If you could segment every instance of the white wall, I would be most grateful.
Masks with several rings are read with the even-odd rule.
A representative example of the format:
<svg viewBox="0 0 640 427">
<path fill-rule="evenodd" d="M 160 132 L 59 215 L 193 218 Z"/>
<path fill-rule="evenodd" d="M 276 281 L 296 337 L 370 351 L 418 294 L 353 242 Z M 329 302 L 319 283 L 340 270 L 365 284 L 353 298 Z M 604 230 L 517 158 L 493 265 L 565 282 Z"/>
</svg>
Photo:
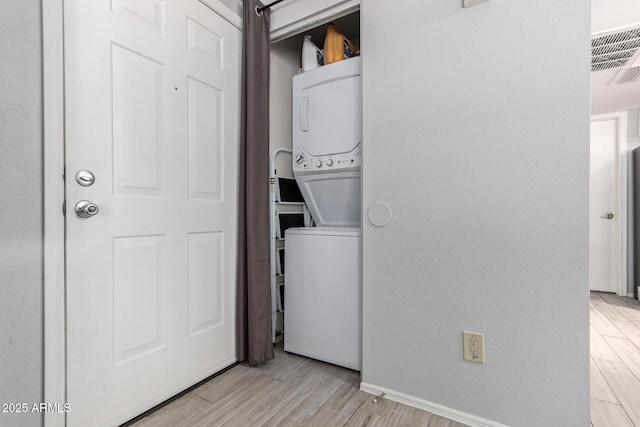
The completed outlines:
<svg viewBox="0 0 640 427">
<path fill-rule="evenodd" d="M 636 0 L 591 0 L 592 8 L 592 33 L 597 34 L 640 24 L 640 3 Z"/>
<path fill-rule="evenodd" d="M 240 0 L 218 0 L 222 3 L 232 11 L 238 15 L 238 16 L 242 17 L 242 1 Z"/>
<path fill-rule="evenodd" d="M 271 45 L 270 53 L 270 122 L 270 152 L 278 148 L 285 148 L 292 149 L 292 77 L 299 73 L 302 36 Z M 278 155 L 276 167 L 279 175 L 292 177 L 292 157 L 285 153 Z"/>
<path fill-rule="evenodd" d="M 632 150 L 640 146 L 640 108 L 635 108 L 627 111 L 627 128 L 628 126 L 627 138 L 628 148 Z"/>
<path fill-rule="evenodd" d="M 43 359 L 42 297 L 43 293 L 42 246 L 43 242 L 42 139 L 42 85 L 41 1 L 37 0 L 3 1 L 0 10 L 0 50 L 2 57 L 0 66 L 0 184 L 0 403 L 36 403 L 42 401 Z M 42 417 L 39 413 L 16 414 L 0 413 L 0 425 L 23 426 L 37 426 L 42 424 Z"/>
<path fill-rule="evenodd" d="M 464 10 L 458 0 L 405 0 L 401 2 L 364 1 L 362 7 L 362 28 L 364 119 L 363 153 L 364 331 L 363 382 L 402 393 L 492 421 L 517 426 L 589 426 L 588 243 L 589 71 L 590 5 L 580 0 L 492 1 Z M 462 361 L 462 330 L 486 333 L 486 364 Z M 378 199 L 390 204 L 394 213 L 389 226 L 375 229 L 366 219 L 366 208 Z"/>
</svg>

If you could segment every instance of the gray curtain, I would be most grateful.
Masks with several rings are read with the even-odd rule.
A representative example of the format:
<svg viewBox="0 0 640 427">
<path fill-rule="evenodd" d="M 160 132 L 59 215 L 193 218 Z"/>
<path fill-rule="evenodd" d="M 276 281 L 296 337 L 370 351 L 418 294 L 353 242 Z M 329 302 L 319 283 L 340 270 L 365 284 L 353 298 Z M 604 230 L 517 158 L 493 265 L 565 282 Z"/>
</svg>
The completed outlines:
<svg viewBox="0 0 640 427">
<path fill-rule="evenodd" d="M 241 128 L 239 180 L 237 300 L 236 314 L 238 360 L 245 360 L 254 365 L 260 365 L 273 358 L 270 274 L 269 190 L 269 75 L 270 60 L 269 51 L 269 10 L 265 10 L 261 16 L 256 15 L 255 8 L 263 5 L 255 0 L 244 0 L 241 112 Z"/>
</svg>

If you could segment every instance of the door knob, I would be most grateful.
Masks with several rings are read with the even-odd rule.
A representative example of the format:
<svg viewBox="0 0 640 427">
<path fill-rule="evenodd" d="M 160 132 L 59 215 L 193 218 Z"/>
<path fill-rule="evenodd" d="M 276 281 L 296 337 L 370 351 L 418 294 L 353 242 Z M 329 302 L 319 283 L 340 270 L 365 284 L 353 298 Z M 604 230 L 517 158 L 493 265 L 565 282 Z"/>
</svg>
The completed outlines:
<svg viewBox="0 0 640 427">
<path fill-rule="evenodd" d="M 600 217 L 603 218 L 608 219 L 612 219 L 614 218 L 614 214 L 612 213 L 608 213 Z"/>
<path fill-rule="evenodd" d="M 74 208 L 77 216 L 83 218 L 88 218 L 93 216 L 97 214 L 99 210 L 98 206 L 91 202 L 86 200 L 82 200 L 77 203 Z"/>
</svg>

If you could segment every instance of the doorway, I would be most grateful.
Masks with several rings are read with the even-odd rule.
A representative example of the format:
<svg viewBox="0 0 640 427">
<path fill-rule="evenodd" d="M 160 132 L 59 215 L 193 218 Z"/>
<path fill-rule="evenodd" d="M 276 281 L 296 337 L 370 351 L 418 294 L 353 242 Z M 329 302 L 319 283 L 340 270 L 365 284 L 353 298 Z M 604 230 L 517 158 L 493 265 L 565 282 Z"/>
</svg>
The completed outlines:
<svg viewBox="0 0 640 427">
<path fill-rule="evenodd" d="M 615 293 L 619 295 L 627 295 L 627 241 L 626 237 L 627 205 L 627 181 L 626 112 L 624 113 L 612 113 L 593 116 L 591 121 L 590 164 L 590 184 L 589 281 L 590 290 Z"/>
<path fill-rule="evenodd" d="M 71 404 L 71 413 L 45 413 L 45 425 L 117 425 L 235 362 L 234 306 L 235 296 L 235 247 L 240 45 L 240 29 L 198 0 L 175 2 L 142 0 L 102 2 L 100 8 L 76 1 L 52 1 L 43 6 L 45 42 L 45 133 L 50 136 L 45 145 L 45 205 L 49 208 L 45 218 L 45 270 L 49 273 L 45 289 L 45 402 Z M 60 208 L 65 196 L 66 218 L 62 217 Z"/>
</svg>

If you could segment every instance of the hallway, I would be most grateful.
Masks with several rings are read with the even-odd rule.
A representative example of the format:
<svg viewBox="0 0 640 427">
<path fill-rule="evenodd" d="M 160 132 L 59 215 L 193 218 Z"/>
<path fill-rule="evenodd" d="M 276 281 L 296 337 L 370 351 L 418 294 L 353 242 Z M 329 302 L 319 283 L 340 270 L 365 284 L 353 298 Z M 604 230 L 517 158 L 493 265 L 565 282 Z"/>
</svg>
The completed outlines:
<svg viewBox="0 0 640 427">
<path fill-rule="evenodd" d="M 640 426 L 640 355 L 640 303 L 634 299 L 601 292 L 591 292 L 590 315 L 591 367 L 591 423 L 593 427 L 618 426 L 616 427 Z"/>
</svg>

